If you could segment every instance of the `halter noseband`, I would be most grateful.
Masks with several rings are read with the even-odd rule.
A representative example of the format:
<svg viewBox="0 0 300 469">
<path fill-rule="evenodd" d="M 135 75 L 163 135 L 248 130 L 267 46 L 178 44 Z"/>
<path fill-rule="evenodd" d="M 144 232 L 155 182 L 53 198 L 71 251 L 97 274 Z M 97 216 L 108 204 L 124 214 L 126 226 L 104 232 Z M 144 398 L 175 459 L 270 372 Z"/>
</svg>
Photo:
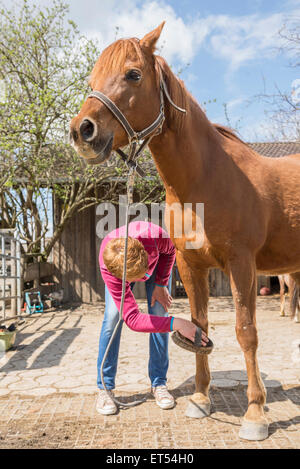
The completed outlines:
<svg viewBox="0 0 300 469">
<path fill-rule="evenodd" d="M 164 110 L 164 94 L 172 106 L 180 112 L 186 113 L 186 110 L 179 107 L 173 102 L 168 92 L 166 84 L 164 80 L 161 68 L 157 61 L 160 78 L 160 112 L 157 118 L 150 126 L 139 132 L 135 132 L 124 115 L 111 99 L 99 91 L 94 91 L 89 94 L 87 98 L 96 98 L 105 104 L 123 127 L 128 135 L 129 147 L 129 154 L 127 155 L 120 149 L 116 150 L 128 167 L 132 167 L 135 168 L 138 174 L 144 178 L 145 174 L 141 168 L 139 168 L 135 160 L 146 145 L 150 142 L 151 138 L 161 133 L 163 124 L 165 119 Z M 137 149 L 139 141 L 142 144 Z"/>
</svg>

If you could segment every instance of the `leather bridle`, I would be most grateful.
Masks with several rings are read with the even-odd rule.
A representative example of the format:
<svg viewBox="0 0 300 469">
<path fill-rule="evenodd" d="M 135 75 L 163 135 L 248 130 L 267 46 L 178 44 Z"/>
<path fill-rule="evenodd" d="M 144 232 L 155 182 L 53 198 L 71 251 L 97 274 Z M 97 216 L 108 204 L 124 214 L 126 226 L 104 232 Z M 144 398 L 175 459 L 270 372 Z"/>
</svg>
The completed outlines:
<svg viewBox="0 0 300 469">
<path fill-rule="evenodd" d="M 142 131 L 136 132 L 132 127 L 120 109 L 115 104 L 112 100 L 101 92 L 96 90 L 91 92 L 88 96 L 88 98 L 96 98 L 106 105 L 125 130 L 128 136 L 129 148 L 129 152 L 127 156 L 121 149 L 117 149 L 116 151 L 121 157 L 128 167 L 134 168 L 140 176 L 144 177 L 145 175 L 144 171 L 137 165 L 136 159 L 141 152 L 154 136 L 159 135 L 162 131 L 163 124 L 165 119 L 164 108 L 164 94 L 172 106 L 180 112 L 186 113 L 186 110 L 179 107 L 173 102 L 170 96 L 165 82 L 163 76 L 161 68 L 157 61 L 160 78 L 160 84 L 159 88 L 160 92 L 160 111 L 158 116 L 153 123 Z"/>
</svg>

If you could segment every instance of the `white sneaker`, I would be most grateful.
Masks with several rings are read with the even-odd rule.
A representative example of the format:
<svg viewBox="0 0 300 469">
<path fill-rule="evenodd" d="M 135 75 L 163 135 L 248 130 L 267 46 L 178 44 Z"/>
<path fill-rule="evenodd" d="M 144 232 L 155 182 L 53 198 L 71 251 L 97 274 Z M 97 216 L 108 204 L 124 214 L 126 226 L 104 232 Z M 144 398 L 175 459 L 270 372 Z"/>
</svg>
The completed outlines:
<svg viewBox="0 0 300 469">
<path fill-rule="evenodd" d="M 99 392 L 96 404 L 96 410 L 100 413 L 104 415 L 111 415 L 117 413 L 118 408 L 117 407 L 117 406 L 111 397 L 111 395 L 113 395 L 112 391 L 105 392 L 107 391 L 100 389 L 99 388 Z"/>
<path fill-rule="evenodd" d="M 159 385 L 161 386 L 154 387 L 150 390 L 154 396 L 156 400 L 157 405 L 163 409 L 169 409 L 174 407 L 175 403 L 173 396 L 169 393 L 167 388 L 166 385 Z"/>
</svg>

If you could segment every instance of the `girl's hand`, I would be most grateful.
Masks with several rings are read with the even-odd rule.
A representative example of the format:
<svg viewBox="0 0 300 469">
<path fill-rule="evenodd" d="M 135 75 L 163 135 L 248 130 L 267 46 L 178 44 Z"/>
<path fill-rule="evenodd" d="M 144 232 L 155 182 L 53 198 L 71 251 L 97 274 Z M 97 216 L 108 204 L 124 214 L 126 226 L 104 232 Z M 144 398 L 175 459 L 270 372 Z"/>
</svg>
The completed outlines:
<svg viewBox="0 0 300 469">
<path fill-rule="evenodd" d="M 157 301 L 162 305 L 166 312 L 167 312 L 169 307 L 170 307 L 172 302 L 172 298 L 170 295 L 167 287 L 161 287 L 156 285 L 154 288 L 151 301 L 151 306 L 154 306 L 155 302 L 156 301 Z"/>
<path fill-rule="evenodd" d="M 175 330 L 179 331 L 182 335 L 193 342 L 194 343 L 197 326 L 193 323 L 191 321 L 180 318 L 174 318 L 173 324 L 173 328 L 174 332 Z M 204 331 L 202 331 L 201 344 L 202 346 L 206 346 L 207 342 L 208 342 L 208 338 Z"/>
</svg>

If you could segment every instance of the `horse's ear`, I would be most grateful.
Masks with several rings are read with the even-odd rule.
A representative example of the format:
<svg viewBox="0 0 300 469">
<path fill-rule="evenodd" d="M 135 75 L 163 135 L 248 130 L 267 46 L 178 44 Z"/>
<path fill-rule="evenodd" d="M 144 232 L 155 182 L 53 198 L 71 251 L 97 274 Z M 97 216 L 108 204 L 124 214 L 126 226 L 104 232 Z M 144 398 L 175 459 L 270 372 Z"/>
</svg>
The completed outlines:
<svg viewBox="0 0 300 469">
<path fill-rule="evenodd" d="M 140 41 L 140 43 L 141 47 L 145 49 L 152 54 L 154 53 L 156 44 L 160 36 L 165 23 L 165 21 L 163 21 L 158 27 L 149 33 L 144 36 Z"/>
</svg>

